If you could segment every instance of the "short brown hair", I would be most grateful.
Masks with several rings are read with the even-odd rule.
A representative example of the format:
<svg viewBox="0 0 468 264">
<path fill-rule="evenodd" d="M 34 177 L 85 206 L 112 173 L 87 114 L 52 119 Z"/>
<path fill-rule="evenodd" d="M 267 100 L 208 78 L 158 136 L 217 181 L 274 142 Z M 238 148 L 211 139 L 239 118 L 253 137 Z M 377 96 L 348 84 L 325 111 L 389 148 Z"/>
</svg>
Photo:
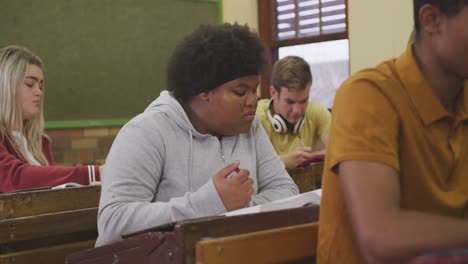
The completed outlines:
<svg viewBox="0 0 468 264">
<path fill-rule="evenodd" d="M 273 67 L 272 72 L 271 84 L 272 84 L 277 92 L 280 92 L 281 88 L 285 87 L 289 89 L 301 90 L 305 89 L 308 84 L 312 82 L 312 76 L 309 64 L 305 60 L 300 57 L 296 56 L 288 56 L 276 62 Z"/>
</svg>

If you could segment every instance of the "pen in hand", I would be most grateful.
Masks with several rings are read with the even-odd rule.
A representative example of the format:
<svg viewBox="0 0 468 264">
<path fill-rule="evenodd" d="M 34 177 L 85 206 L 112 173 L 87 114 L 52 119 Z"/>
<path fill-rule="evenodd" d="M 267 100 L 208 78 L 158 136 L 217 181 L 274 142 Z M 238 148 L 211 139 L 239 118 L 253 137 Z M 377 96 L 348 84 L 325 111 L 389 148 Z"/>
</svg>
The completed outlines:
<svg viewBox="0 0 468 264">
<path fill-rule="evenodd" d="M 237 166 L 232 173 L 231 171 L 231 173 L 228 177 L 227 175 L 227 179 L 231 179 L 235 174 L 234 175 L 234 171 L 236 174 L 240 172 L 240 170 Z"/>
<path fill-rule="evenodd" d="M 305 148 L 305 144 L 301 136 L 299 135 L 298 134 L 298 138 L 303 148 L 304 146 Z"/>
</svg>

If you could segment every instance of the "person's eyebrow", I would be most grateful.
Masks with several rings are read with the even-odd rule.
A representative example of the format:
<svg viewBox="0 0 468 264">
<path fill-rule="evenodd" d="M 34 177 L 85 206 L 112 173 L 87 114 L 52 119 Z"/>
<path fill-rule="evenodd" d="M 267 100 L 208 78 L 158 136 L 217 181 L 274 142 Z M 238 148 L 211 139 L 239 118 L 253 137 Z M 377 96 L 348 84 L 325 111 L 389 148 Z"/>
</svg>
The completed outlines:
<svg viewBox="0 0 468 264">
<path fill-rule="evenodd" d="M 237 87 L 246 88 L 250 88 L 248 84 L 246 83 L 241 83 L 235 86 Z M 255 86 L 256 89 L 258 87 L 260 82 L 258 81 Z"/>
<path fill-rule="evenodd" d="M 26 76 L 25 79 L 31 79 L 37 82 L 41 85 L 44 83 L 44 80 L 39 80 L 37 77 L 33 76 Z"/>
<path fill-rule="evenodd" d="M 39 79 L 37 77 L 33 76 L 26 76 L 25 79 L 32 79 L 39 82 Z"/>
<path fill-rule="evenodd" d="M 241 88 L 248 88 L 249 86 L 245 83 L 238 83 L 240 84 L 236 85 L 236 87 Z"/>
<path fill-rule="evenodd" d="M 306 99 L 300 100 L 295 100 L 288 98 L 284 99 L 288 102 L 295 103 L 303 103 L 308 102 L 309 98 L 308 96 Z"/>
</svg>

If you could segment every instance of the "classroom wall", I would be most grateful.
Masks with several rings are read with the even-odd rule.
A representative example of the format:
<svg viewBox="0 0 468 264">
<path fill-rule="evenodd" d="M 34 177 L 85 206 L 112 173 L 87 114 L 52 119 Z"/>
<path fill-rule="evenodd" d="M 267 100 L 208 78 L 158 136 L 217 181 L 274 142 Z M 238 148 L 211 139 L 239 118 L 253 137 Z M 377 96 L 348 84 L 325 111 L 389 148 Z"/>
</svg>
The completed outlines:
<svg viewBox="0 0 468 264">
<path fill-rule="evenodd" d="M 258 31 L 258 27 L 257 0 L 222 0 L 223 21 L 231 23 L 236 22 L 240 24 L 246 24 Z"/>
<path fill-rule="evenodd" d="M 407 44 L 413 25 L 413 1 L 403 0 L 360 0 L 358 1 L 348 1 L 348 11 L 350 58 L 350 72 L 353 73 L 365 67 L 371 67 L 386 59 L 400 55 L 404 50 Z"/>
<path fill-rule="evenodd" d="M 371 67 L 386 59 L 397 56 L 405 49 L 409 36 L 413 26 L 413 14 L 412 1 L 406 0 L 362 0 L 354 1 L 348 0 L 348 13 L 350 49 L 350 71 L 353 73 L 365 67 Z M 257 0 L 223 0 L 223 13 L 224 21 L 229 22 L 237 21 L 247 23 L 253 27 L 258 28 Z"/>
<path fill-rule="evenodd" d="M 97 128 L 79 128 L 57 129 L 50 129 L 46 131 L 52 142 L 54 158 L 57 164 L 64 165 L 89 164 L 104 164 L 111 146 L 121 127 L 99 127 Z"/>
</svg>

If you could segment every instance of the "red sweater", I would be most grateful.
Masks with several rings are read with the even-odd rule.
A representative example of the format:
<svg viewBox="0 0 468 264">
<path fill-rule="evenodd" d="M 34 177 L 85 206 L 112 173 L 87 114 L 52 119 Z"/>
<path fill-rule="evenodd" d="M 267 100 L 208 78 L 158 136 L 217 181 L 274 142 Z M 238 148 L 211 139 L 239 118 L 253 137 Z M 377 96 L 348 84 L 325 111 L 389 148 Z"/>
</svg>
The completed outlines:
<svg viewBox="0 0 468 264">
<path fill-rule="evenodd" d="M 55 166 L 55 162 L 53 156 L 50 141 L 43 137 L 42 150 L 50 166 L 34 166 L 21 159 L 13 148 L 11 143 L 0 133 L 0 192 L 6 192 L 23 189 L 28 189 L 44 187 L 51 187 L 70 182 L 75 182 L 84 185 L 88 185 L 93 180 L 91 171 L 94 169 L 96 181 L 100 181 L 99 166 L 95 165 L 88 166 L 84 165 L 78 165 L 73 167 Z"/>
</svg>

